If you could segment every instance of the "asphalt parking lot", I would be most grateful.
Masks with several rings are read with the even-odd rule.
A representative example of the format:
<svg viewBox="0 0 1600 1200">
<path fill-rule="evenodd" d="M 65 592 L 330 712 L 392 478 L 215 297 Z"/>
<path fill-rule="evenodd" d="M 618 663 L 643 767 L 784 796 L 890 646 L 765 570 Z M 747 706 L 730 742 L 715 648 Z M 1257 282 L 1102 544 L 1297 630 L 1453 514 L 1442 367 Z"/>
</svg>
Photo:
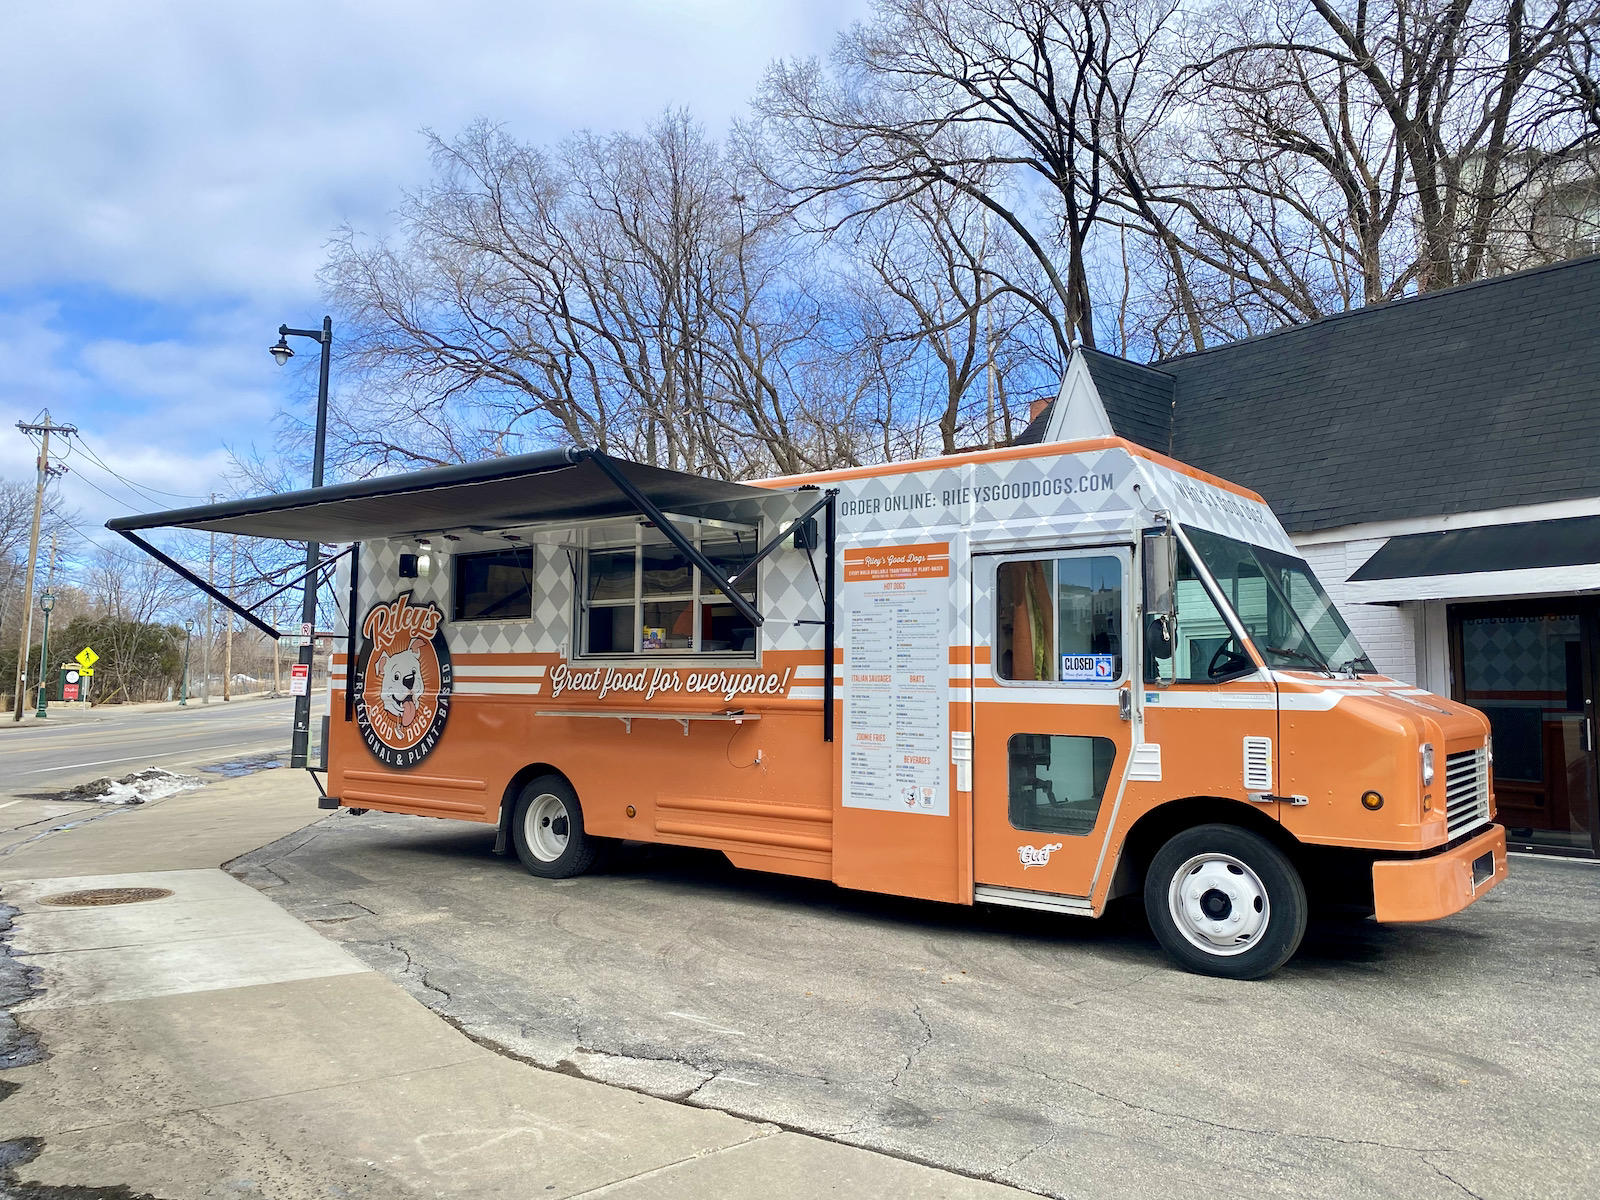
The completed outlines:
<svg viewBox="0 0 1600 1200">
<path fill-rule="evenodd" d="M 380 814 L 338 815 L 234 862 L 230 868 L 481 1041 L 532 1062 L 1064 1197 L 1545 1197 L 1593 1194 L 1600 1171 L 1600 867 L 1514 857 L 1511 880 L 1464 914 L 1429 926 L 1381 927 L 1369 922 L 1313 926 L 1300 955 L 1270 980 L 1248 984 L 1191 976 L 1169 965 L 1147 933 L 1128 922 L 937 905 L 844 891 L 825 884 L 732 870 L 719 855 L 657 847 L 626 848 L 603 873 L 559 882 L 538 881 L 492 851 L 493 831 L 481 826 Z"/>
</svg>

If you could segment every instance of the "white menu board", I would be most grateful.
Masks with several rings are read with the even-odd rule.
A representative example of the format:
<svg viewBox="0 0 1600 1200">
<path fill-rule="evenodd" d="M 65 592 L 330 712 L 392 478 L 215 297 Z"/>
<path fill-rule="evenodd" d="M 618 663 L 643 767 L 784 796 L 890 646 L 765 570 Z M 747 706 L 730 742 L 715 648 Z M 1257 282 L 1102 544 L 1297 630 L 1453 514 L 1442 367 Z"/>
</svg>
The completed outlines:
<svg viewBox="0 0 1600 1200">
<path fill-rule="evenodd" d="M 843 555 L 844 697 L 843 806 L 948 816 L 950 573 L 949 543 L 927 543 L 918 545 L 846 550 Z"/>
</svg>

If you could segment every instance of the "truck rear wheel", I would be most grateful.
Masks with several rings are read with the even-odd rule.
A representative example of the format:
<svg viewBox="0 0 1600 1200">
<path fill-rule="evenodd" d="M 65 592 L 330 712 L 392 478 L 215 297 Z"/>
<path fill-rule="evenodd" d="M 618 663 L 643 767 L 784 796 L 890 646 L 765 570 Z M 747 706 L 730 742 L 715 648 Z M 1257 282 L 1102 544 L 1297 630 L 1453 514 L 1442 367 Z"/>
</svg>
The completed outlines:
<svg viewBox="0 0 1600 1200">
<path fill-rule="evenodd" d="M 1263 978 L 1292 957 L 1305 932 L 1308 906 L 1303 881 L 1286 855 L 1263 837 L 1233 825 L 1211 824 L 1188 829 L 1172 837 L 1157 853 L 1147 873 L 1144 887 L 1145 909 L 1152 928 L 1164 949 L 1186 968 L 1197 973 L 1242 980 Z"/>
<path fill-rule="evenodd" d="M 599 853 L 599 840 L 588 835 L 584 828 L 582 811 L 575 792 L 567 781 L 556 775 L 547 775 L 536 779 L 524 786 L 516 802 L 512 822 L 513 841 L 518 857 L 529 873 L 543 878 L 566 878 L 584 873 L 592 867 Z"/>
</svg>

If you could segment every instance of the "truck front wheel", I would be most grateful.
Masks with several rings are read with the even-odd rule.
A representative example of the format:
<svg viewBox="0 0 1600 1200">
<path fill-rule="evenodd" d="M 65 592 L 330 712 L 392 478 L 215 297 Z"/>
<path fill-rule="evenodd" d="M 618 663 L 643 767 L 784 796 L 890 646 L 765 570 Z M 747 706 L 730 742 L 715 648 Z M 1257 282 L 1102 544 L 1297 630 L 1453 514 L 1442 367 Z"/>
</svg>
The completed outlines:
<svg viewBox="0 0 1600 1200">
<path fill-rule="evenodd" d="M 584 873 L 594 864 L 599 850 L 598 839 L 589 836 L 584 829 L 582 810 L 572 786 L 559 776 L 548 775 L 533 780 L 522 789 L 513 812 L 512 835 L 518 857 L 529 873 L 546 878 L 566 878 Z"/>
<path fill-rule="evenodd" d="M 1261 978 L 1273 972 L 1294 954 L 1305 932 L 1308 906 L 1303 882 L 1287 855 L 1261 836 L 1236 826 L 1215 824 L 1193 827 L 1172 837 L 1155 855 L 1143 886 L 1148 921 L 1164 949 L 1187 969 L 1202 974 L 1244 980 Z"/>
</svg>

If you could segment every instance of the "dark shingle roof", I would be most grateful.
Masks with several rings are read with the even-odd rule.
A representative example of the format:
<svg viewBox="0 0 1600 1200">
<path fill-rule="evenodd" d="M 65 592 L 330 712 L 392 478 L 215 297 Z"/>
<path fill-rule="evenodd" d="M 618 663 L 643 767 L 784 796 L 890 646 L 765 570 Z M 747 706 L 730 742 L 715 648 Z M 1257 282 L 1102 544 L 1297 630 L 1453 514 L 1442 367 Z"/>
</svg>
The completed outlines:
<svg viewBox="0 0 1600 1200">
<path fill-rule="evenodd" d="M 1600 262 L 1600 255 L 1362 309 L 1142 367 L 1089 350 L 1087 361 L 1115 430 L 1124 436 L 1260 492 L 1290 531 L 1303 532 L 1376 520 L 1437 515 L 1600 495 Z"/>
</svg>

